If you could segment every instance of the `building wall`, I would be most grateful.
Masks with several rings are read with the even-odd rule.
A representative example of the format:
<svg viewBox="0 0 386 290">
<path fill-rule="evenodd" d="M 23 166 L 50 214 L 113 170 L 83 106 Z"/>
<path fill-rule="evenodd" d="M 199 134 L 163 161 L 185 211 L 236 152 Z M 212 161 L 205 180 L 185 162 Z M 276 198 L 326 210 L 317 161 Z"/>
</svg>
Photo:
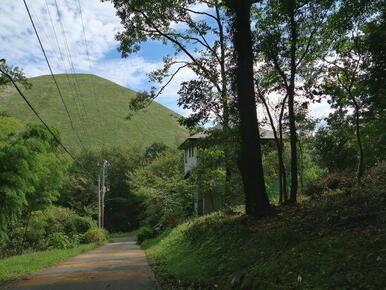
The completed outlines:
<svg viewBox="0 0 386 290">
<path fill-rule="evenodd" d="M 190 147 L 186 149 L 185 148 L 184 165 L 184 171 L 185 175 L 193 168 L 197 165 L 197 151 L 198 153 L 197 147 Z"/>
</svg>

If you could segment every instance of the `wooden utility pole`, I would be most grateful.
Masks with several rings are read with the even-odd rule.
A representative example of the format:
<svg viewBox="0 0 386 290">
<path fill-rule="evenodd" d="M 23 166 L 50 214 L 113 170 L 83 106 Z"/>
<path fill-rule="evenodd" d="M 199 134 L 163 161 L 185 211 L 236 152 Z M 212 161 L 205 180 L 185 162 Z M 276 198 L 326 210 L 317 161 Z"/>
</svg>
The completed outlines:
<svg viewBox="0 0 386 290">
<path fill-rule="evenodd" d="M 98 179 L 98 227 L 101 228 L 101 177 L 99 174 Z"/>
<path fill-rule="evenodd" d="M 99 187 L 98 193 L 98 197 L 99 217 L 98 215 L 99 221 L 99 226 L 100 228 L 104 228 L 105 216 L 104 212 L 105 206 L 105 200 L 106 188 L 105 184 L 106 174 L 106 167 L 111 166 L 111 165 L 107 160 L 103 160 L 102 162 L 97 165 L 102 168 L 101 169 L 102 173 L 103 174 L 99 175 L 98 183 Z"/>
</svg>

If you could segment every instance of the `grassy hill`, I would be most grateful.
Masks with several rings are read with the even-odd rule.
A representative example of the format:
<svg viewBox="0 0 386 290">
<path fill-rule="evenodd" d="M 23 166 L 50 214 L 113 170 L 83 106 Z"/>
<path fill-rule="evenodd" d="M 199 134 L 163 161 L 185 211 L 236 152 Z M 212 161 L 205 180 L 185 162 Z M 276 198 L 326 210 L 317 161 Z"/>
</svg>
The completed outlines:
<svg viewBox="0 0 386 290">
<path fill-rule="evenodd" d="M 187 135 L 187 131 L 177 123 L 178 114 L 155 102 L 146 109 L 137 113 L 129 120 L 125 119 L 128 114 L 128 103 L 135 96 L 135 92 L 110 81 L 94 75 L 82 74 L 74 74 L 72 75 L 55 75 L 60 87 L 74 124 L 75 129 L 78 133 L 82 142 L 86 148 L 97 148 L 129 144 L 143 147 L 155 142 L 161 142 L 174 147 L 182 142 Z M 58 92 L 50 76 L 42 76 L 29 79 L 33 89 L 23 90 L 42 117 L 48 124 L 60 130 L 64 144 L 74 151 L 79 151 L 80 147 L 79 140 L 71 126 Z M 24 122 L 38 122 L 36 118 L 13 87 L 8 87 L 0 91 L 0 112 L 6 112 L 10 115 Z"/>
</svg>

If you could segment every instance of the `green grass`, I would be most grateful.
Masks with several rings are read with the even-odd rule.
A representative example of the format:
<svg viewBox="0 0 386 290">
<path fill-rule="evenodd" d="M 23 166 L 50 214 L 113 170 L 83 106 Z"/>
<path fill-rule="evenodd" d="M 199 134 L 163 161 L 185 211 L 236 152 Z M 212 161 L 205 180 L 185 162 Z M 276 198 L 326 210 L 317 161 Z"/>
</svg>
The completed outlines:
<svg viewBox="0 0 386 290">
<path fill-rule="evenodd" d="M 34 253 L 11 257 L 0 260 L 0 286 L 11 281 L 29 274 L 31 274 L 42 269 L 49 267 L 68 258 L 82 253 L 97 247 L 101 245 L 97 243 L 92 244 L 82 245 L 78 247 L 69 249 L 59 249 L 43 251 Z"/>
<path fill-rule="evenodd" d="M 97 148 L 128 144 L 140 147 L 147 146 L 155 142 L 162 142 L 170 146 L 175 147 L 181 143 L 188 135 L 186 129 L 180 126 L 177 121 L 178 114 L 155 102 L 146 109 L 134 114 L 130 120 L 126 120 L 129 108 L 129 101 L 135 96 L 135 92 L 112 82 L 94 75 L 82 74 L 69 75 L 70 84 L 66 75 L 55 75 L 58 82 L 74 123 L 74 127 L 79 133 L 80 137 L 86 148 Z M 58 128 L 61 132 L 64 143 L 73 151 L 77 151 L 81 148 L 75 134 L 71 128 L 70 123 L 51 77 L 47 76 L 42 76 L 29 79 L 32 86 L 31 90 L 23 90 L 42 117 L 51 126 Z M 26 123 L 31 121 L 39 122 L 21 98 L 11 86 L 0 91 L 0 110 Z M 80 98 L 74 93 L 74 83 L 75 79 L 79 86 Z"/>
<path fill-rule="evenodd" d="M 188 221 L 154 239 L 145 241 L 142 246 L 146 249 L 152 267 L 156 275 L 160 289 L 246 289 L 385 289 L 386 281 L 386 197 L 384 189 L 378 192 L 358 192 L 348 195 L 338 192 L 313 200 L 309 200 L 295 207 L 277 207 L 275 212 L 270 216 L 254 220 L 249 219 L 241 213 L 228 214 L 220 212 Z"/>
</svg>

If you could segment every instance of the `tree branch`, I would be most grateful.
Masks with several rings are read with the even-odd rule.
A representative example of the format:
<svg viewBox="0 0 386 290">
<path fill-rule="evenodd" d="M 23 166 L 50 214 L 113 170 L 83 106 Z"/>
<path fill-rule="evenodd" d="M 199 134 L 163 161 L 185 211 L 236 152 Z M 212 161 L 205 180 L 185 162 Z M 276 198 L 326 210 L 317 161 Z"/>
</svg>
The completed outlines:
<svg viewBox="0 0 386 290">
<path fill-rule="evenodd" d="M 200 11 L 196 11 L 188 8 L 183 8 L 184 10 L 194 14 L 203 15 L 210 17 L 217 21 L 217 17 L 209 13 Z"/>
<path fill-rule="evenodd" d="M 154 95 L 153 99 L 155 99 L 160 95 L 161 95 L 165 88 L 171 83 L 174 78 L 179 72 L 182 69 L 188 66 L 188 64 L 184 64 L 186 65 L 183 65 L 179 67 L 178 68 L 171 76 L 167 82 L 163 85 L 157 93 L 157 94 Z"/>
<path fill-rule="evenodd" d="M 155 29 L 158 33 L 160 35 L 164 37 L 179 47 L 193 62 L 199 69 L 203 71 L 206 76 L 207 79 L 211 81 L 216 88 L 220 91 L 221 91 L 221 89 L 218 84 L 214 81 L 210 75 L 210 72 L 198 62 L 196 58 L 190 53 L 184 45 L 183 45 L 177 40 L 166 33 L 162 32 L 149 18 L 144 12 L 140 11 L 137 10 L 136 12 L 141 14 L 147 21 L 147 23 Z"/>
<path fill-rule="evenodd" d="M 319 27 L 320 26 L 316 26 L 314 30 L 311 33 L 308 39 L 306 48 L 304 52 L 296 64 L 296 67 L 298 67 L 301 63 L 305 57 L 308 53 L 311 43 L 312 40 L 317 31 L 318 31 Z"/>
</svg>

